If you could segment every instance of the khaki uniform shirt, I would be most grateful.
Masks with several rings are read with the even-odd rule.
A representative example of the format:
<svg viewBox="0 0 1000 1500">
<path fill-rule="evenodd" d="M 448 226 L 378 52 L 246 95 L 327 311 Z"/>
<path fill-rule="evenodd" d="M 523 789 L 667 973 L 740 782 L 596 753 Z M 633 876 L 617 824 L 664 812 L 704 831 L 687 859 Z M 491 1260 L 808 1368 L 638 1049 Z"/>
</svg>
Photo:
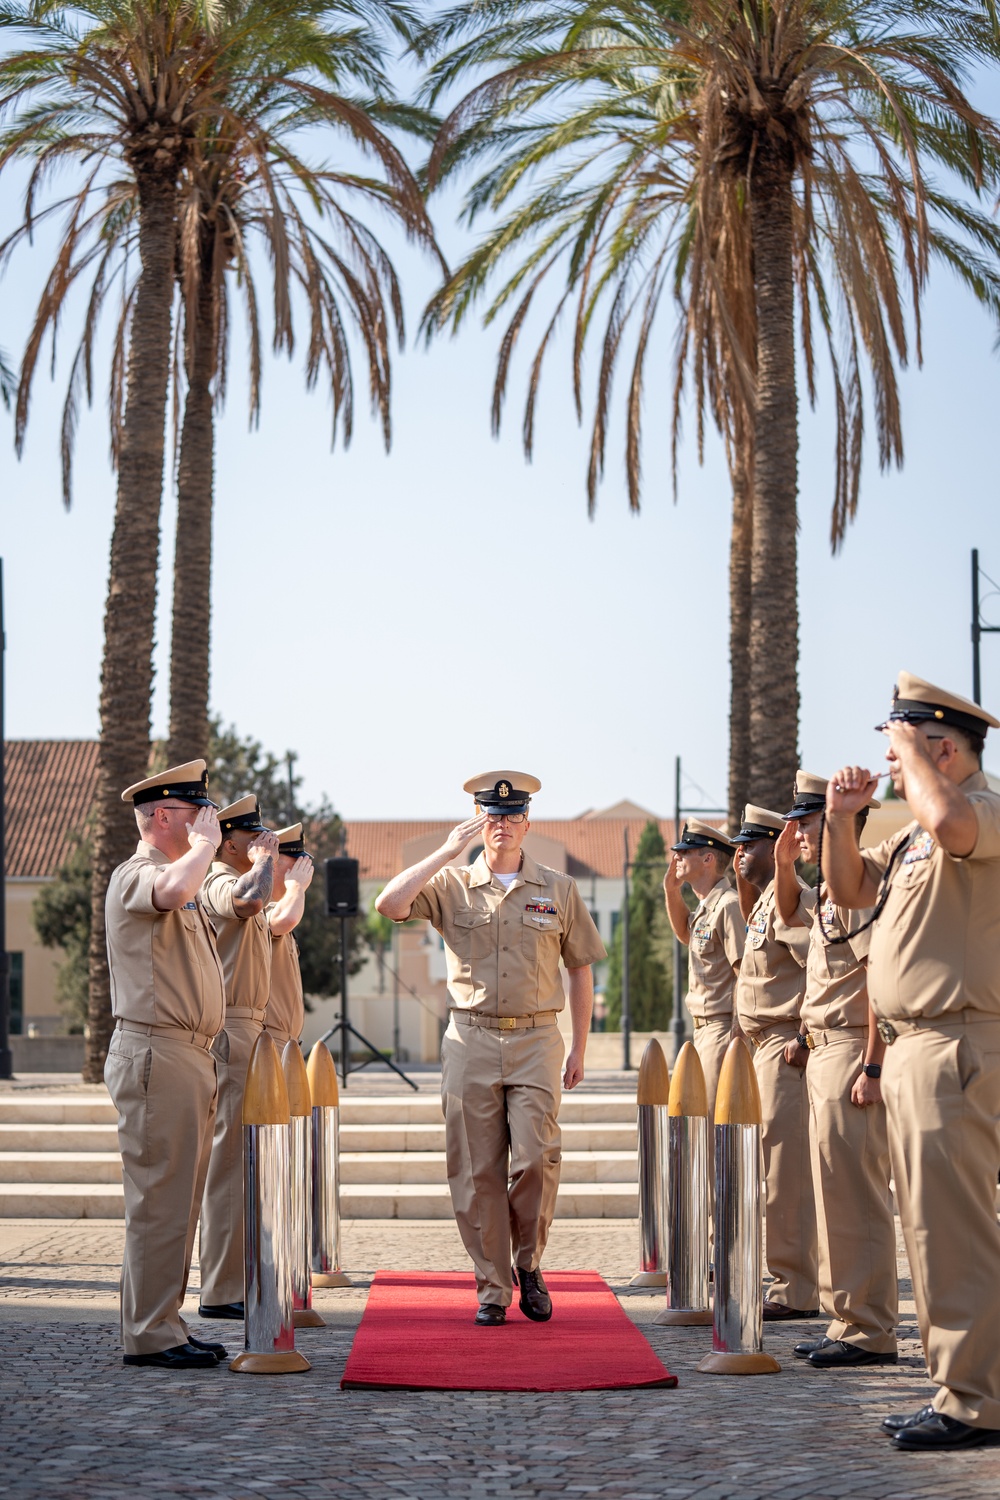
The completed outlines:
<svg viewBox="0 0 1000 1500">
<path fill-rule="evenodd" d="M 607 956 L 601 938 L 572 878 L 539 865 L 524 853 L 521 870 L 508 889 L 494 878 L 482 853 L 471 867 L 448 867 L 434 875 L 414 900 L 409 918 L 426 918 L 443 937 L 447 953 L 448 985 L 452 1006 L 492 1016 L 522 1016 L 563 1009 L 565 998 L 559 971 L 560 958 L 569 969 L 593 964 Z"/>
<path fill-rule="evenodd" d="M 810 925 L 791 927 L 783 923 L 776 909 L 773 879 L 760 895 L 751 912 L 746 929 L 746 944 L 736 986 L 735 1003 L 741 1028 L 750 1035 L 779 1023 L 798 1023 L 805 986 L 805 971 L 810 935 Z M 799 914 L 808 925 L 815 904 L 815 893 L 800 881 L 801 892 Z"/>
<path fill-rule="evenodd" d="M 144 1025 L 168 1025 L 214 1037 L 223 1027 L 225 1007 L 224 976 L 213 932 L 199 896 L 179 910 L 159 911 L 153 903 L 153 888 L 158 875 L 172 862 L 155 847 L 140 840 L 135 854 L 113 872 L 106 897 L 106 927 L 113 1015 Z"/>
<path fill-rule="evenodd" d="M 823 936 L 817 912 L 814 908 L 806 968 L 806 987 L 801 1014 L 802 1030 L 831 1030 L 841 1027 L 868 1027 L 868 1001 L 866 964 L 871 938 L 871 927 L 842 944 L 829 944 Z M 849 910 L 835 905 L 823 890 L 822 915 L 826 930 L 832 934 L 844 935 L 861 927 L 871 915 L 871 910 Z"/>
<path fill-rule="evenodd" d="M 979 771 L 960 784 L 976 814 L 980 831 L 972 853 L 964 859 L 951 856 L 915 823 L 875 847 L 860 851 L 870 877 L 878 884 L 896 847 L 908 842 L 907 850 L 893 863 L 888 900 L 872 931 L 867 984 L 873 1009 L 880 1018 L 946 1018 L 966 1008 L 1000 1016 L 1000 796 L 990 791 L 984 775 Z"/>
<path fill-rule="evenodd" d="M 298 954 L 298 945 L 292 932 L 277 934 L 270 932 L 271 948 L 270 992 L 267 1009 L 267 1026 L 271 1029 L 287 1033 L 295 1040 L 301 1036 L 305 1014 L 302 982 Z M 269 920 L 275 904 L 271 902 L 265 910 Z"/>
<path fill-rule="evenodd" d="M 227 1008 L 238 1007 L 264 1011 L 268 1003 L 270 983 L 271 939 L 266 917 L 263 911 L 247 919 L 237 918 L 233 902 L 233 888 L 241 876 L 224 862 L 216 861 L 211 866 L 202 888 L 202 899 L 214 926 L 225 978 Z"/>
<path fill-rule="evenodd" d="M 738 897 L 728 880 L 722 877 L 689 916 L 689 986 L 687 1004 L 693 1018 L 702 1019 L 732 1015 L 735 971 L 740 964 L 744 949 L 746 928 L 740 911 Z"/>
</svg>

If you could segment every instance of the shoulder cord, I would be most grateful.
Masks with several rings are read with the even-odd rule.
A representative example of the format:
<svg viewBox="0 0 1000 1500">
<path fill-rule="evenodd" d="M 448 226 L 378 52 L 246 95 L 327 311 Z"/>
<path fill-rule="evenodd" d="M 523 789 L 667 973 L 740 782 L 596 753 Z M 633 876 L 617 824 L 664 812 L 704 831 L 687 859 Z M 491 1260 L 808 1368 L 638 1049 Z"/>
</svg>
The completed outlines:
<svg viewBox="0 0 1000 1500">
<path fill-rule="evenodd" d="M 912 833 L 894 849 L 882 877 L 872 916 L 854 931 L 841 935 L 829 932 L 824 924 L 821 894 L 822 878 L 822 852 L 826 817 L 824 809 L 821 813 L 818 843 L 817 873 L 816 878 L 817 918 L 822 937 L 829 946 L 847 943 L 861 934 L 874 924 L 884 909 L 889 897 L 891 876 L 897 861 L 908 847 L 913 837 Z"/>
</svg>

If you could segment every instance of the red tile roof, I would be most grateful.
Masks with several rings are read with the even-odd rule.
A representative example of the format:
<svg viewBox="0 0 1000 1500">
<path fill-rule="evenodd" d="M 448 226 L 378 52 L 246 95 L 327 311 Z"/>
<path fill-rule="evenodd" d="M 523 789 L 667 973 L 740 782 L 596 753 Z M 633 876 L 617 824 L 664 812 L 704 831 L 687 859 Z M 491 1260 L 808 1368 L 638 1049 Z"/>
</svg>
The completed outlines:
<svg viewBox="0 0 1000 1500">
<path fill-rule="evenodd" d="M 577 878 L 588 876 L 612 877 L 621 876 L 623 860 L 623 834 L 628 828 L 630 852 L 633 857 L 647 820 L 585 817 L 565 820 L 532 820 L 532 832 L 565 846 L 567 853 L 567 872 Z M 403 867 L 401 849 L 408 840 L 432 834 L 447 835 L 456 820 L 437 821 L 352 821 L 347 823 L 347 854 L 359 860 L 361 879 L 387 881 Z M 658 824 L 668 847 L 674 836 L 674 821 L 659 819 Z"/>
<path fill-rule="evenodd" d="M 9 878 L 53 876 L 70 851 L 69 835 L 83 823 L 96 795 L 98 743 L 94 740 L 12 741 L 5 741 L 6 874 Z"/>
</svg>

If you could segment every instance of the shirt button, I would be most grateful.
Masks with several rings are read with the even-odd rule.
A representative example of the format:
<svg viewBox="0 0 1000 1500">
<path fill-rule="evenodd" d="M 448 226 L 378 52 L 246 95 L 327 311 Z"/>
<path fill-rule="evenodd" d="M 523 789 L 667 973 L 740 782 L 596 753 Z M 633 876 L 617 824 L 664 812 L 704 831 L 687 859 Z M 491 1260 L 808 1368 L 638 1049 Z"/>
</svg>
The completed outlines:
<svg viewBox="0 0 1000 1500">
<path fill-rule="evenodd" d="M 507 975 L 505 971 L 502 975 L 502 977 L 506 978 L 507 976 Z"/>
</svg>

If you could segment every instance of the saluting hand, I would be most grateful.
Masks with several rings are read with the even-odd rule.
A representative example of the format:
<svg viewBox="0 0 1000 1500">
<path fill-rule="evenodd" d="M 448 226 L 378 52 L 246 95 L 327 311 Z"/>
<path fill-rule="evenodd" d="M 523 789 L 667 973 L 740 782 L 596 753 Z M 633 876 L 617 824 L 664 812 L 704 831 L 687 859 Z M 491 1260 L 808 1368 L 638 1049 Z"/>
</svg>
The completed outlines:
<svg viewBox="0 0 1000 1500">
<path fill-rule="evenodd" d="M 221 841 L 221 833 L 217 811 L 214 807 L 203 806 L 198 808 L 194 818 L 187 825 L 189 843 L 193 849 L 199 841 L 207 842 L 213 850 L 217 849 Z"/>
<path fill-rule="evenodd" d="M 309 855 L 303 855 L 296 859 L 285 877 L 286 888 L 290 885 L 295 885 L 305 891 L 309 886 L 312 880 L 314 872 L 313 861 Z"/>
<path fill-rule="evenodd" d="M 668 863 L 663 882 L 664 891 L 667 893 L 678 890 L 683 884 L 677 872 L 678 855 L 674 854 Z"/>
<path fill-rule="evenodd" d="M 487 821 L 486 813 L 481 813 L 472 818 L 459 824 L 452 830 L 442 847 L 450 855 L 460 854 L 468 844 L 483 828 Z"/>
<path fill-rule="evenodd" d="M 775 843 L 775 858 L 776 864 L 789 868 L 795 865 L 799 852 L 794 821 L 788 821 Z"/>
<path fill-rule="evenodd" d="M 266 830 L 257 836 L 253 843 L 248 847 L 247 856 L 252 862 L 256 863 L 266 858 L 276 858 L 279 846 L 279 841 L 277 836 L 274 832 Z"/>
<path fill-rule="evenodd" d="M 844 766 L 830 778 L 826 795 L 826 809 L 828 814 L 854 814 L 862 810 L 871 799 L 879 779 L 868 770 L 855 766 Z"/>
</svg>

